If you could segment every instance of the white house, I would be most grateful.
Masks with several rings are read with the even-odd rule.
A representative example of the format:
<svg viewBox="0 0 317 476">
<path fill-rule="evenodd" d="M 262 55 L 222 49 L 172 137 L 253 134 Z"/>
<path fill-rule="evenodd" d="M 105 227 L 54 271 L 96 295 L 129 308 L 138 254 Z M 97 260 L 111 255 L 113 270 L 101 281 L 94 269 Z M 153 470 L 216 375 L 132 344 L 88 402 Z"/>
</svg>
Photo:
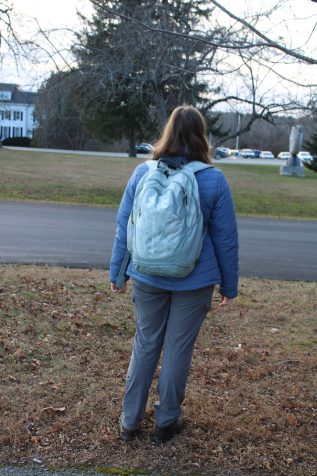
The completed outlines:
<svg viewBox="0 0 317 476">
<path fill-rule="evenodd" d="M 37 93 L 24 91 L 20 90 L 17 84 L 0 83 L 0 141 L 9 137 L 32 137 L 35 126 L 34 109 Z"/>
</svg>

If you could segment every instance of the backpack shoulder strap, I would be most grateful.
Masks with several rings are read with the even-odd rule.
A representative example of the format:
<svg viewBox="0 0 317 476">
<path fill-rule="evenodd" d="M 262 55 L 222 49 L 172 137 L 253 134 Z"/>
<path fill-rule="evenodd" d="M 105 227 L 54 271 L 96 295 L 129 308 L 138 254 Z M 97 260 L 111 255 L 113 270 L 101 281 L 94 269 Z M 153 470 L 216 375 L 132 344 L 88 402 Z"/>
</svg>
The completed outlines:
<svg viewBox="0 0 317 476">
<path fill-rule="evenodd" d="M 148 160 L 145 162 L 148 167 L 149 171 L 155 170 L 156 169 L 158 165 L 158 161 L 156 160 Z"/>
<path fill-rule="evenodd" d="M 213 168 L 214 166 L 210 164 L 208 164 L 198 161 L 192 161 L 187 163 L 187 164 L 183 166 L 184 168 L 189 169 L 194 173 L 207 168 Z M 158 161 L 156 160 L 148 160 L 145 162 L 148 167 L 149 171 L 155 170 L 158 166 Z"/>
<path fill-rule="evenodd" d="M 190 161 L 192 162 L 188 162 L 185 166 L 185 168 L 192 170 L 193 173 L 195 173 L 201 170 L 203 170 L 207 168 L 213 168 L 213 165 L 204 163 L 199 161 Z"/>
</svg>

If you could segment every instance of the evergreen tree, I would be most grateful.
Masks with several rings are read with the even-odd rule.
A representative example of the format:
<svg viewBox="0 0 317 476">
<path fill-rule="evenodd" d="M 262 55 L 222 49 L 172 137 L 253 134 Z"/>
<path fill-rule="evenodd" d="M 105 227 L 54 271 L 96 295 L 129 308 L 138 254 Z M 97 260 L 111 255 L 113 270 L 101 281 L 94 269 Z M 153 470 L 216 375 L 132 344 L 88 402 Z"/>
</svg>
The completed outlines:
<svg viewBox="0 0 317 476">
<path fill-rule="evenodd" d="M 309 169 L 314 171 L 317 172 L 317 129 L 311 136 L 310 140 L 305 142 L 305 149 L 307 149 L 313 156 L 312 160 L 309 160 L 303 161 L 304 166 Z"/>
<path fill-rule="evenodd" d="M 304 166 L 309 169 L 315 172 L 317 172 L 317 156 L 314 156 L 311 160 L 307 160 L 303 161 Z"/>
<path fill-rule="evenodd" d="M 311 154 L 316 155 L 317 155 L 317 129 L 311 136 L 310 140 L 305 142 L 305 149 L 307 149 Z"/>
<path fill-rule="evenodd" d="M 78 41 L 73 50 L 77 59 L 80 76 L 80 84 L 77 100 L 85 112 L 85 122 L 99 139 L 106 141 L 128 137 L 130 145 L 130 154 L 134 155 L 135 140 L 151 139 L 162 126 L 172 109 L 179 104 L 192 104 L 204 110 L 209 101 L 209 90 L 206 81 L 201 78 L 200 73 L 209 68 L 214 48 L 201 42 L 194 42 L 186 38 L 151 31 L 150 27 L 189 35 L 194 32 L 211 13 L 209 2 L 202 0 L 100 0 L 96 6 L 92 21 L 85 20 L 86 28 L 78 36 Z M 119 18 L 105 9 L 107 8 L 149 25 L 149 29 L 135 22 Z"/>
</svg>

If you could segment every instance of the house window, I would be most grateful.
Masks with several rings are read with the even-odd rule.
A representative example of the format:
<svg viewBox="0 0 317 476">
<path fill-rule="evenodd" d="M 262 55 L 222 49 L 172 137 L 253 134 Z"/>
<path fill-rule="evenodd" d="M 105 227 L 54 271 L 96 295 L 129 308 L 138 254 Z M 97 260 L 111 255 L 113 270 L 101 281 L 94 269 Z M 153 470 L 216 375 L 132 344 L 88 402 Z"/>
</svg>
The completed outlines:
<svg viewBox="0 0 317 476">
<path fill-rule="evenodd" d="M 11 100 L 12 96 L 12 92 L 6 91 L 1 91 L 0 94 L 0 100 Z"/>
<path fill-rule="evenodd" d="M 23 112 L 21 111 L 13 111 L 13 119 L 16 120 L 23 120 Z"/>
<path fill-rule="evenodd" d="M 1 126 L 0 132 L 1 136 L 1 139 L 4 139 L 10 137 L 10 127 Z"/>
<path fill-rule="evenodd" d="M 11 118 L 11 111 L 9 110 L 5 110 L 4 113 L 4 119 L 6 120 L 10 120 Z"/>
<path fill-rule="evenodd" d="M 12 130 L 12 137 L 22 137 L 23 135 L 23 128 L 19 127 L 13 127 Z"/>
<path fill-rule="evenodd" d="M 4 110 L 0 110 L 0 120 L 4 120 Z"/>
</svg>

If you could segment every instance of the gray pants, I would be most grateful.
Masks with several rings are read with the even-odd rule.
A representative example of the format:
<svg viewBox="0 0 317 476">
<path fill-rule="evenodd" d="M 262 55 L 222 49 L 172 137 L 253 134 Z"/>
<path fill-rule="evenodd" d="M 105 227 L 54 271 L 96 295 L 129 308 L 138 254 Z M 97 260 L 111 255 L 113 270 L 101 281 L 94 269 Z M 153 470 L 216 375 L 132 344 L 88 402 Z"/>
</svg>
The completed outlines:
<svg viewBox="0 0 317 476">
<path fill-rule="evenodd" d="M 155 405 L 156 422 L 159 427 L 167 427 L 181 415 L 181 404 L 185 395 L 185 389 L 194 346 L 199 330 L 210 308 L 213 286 L 203 288 L 191 291 L 169 291 L 153 287 L 132 279 L 132 288 L 135 313 L 136 330 L 130 364 L 128 369 L 121 421 L 124 427 L 131 430 L 138 429 L 141 421 L 143 419 L 150 388 L 160 355 L 163 347 L 162 363 L 158 385 L 159 401 Z"/>
</svg>

